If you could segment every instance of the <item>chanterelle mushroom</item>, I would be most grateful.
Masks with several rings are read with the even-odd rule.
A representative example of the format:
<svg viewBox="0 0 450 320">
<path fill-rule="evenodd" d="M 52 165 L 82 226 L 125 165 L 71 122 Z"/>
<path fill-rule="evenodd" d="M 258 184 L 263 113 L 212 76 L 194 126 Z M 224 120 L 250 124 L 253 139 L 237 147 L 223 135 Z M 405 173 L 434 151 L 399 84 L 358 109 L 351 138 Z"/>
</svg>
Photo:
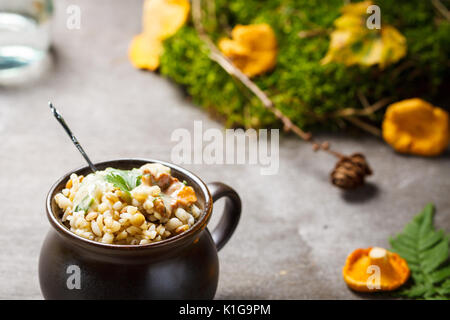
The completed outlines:
<svg viewBox="0 0 450 320">
<path fill-rule="evenodd" d="M 414 98 L 397 102 L 392 104 L 387 108 L 382 126 L 383 136 L 384 140 L 394 148 L 397 152 L 428 156 L 435 156 L 444 152 L 447 148 L 450 138 L 449 130 L 450 124 L 448 112 L 421 99 Z"/>
<path fill-rule="evenodd" d="M 277 61 L 277 40 L 274 32 L 270 25 L 263 23 L 262 24 L 240 25 L 235 26 L 231 33 L 233 39 L 224 38 L 220 40 L 218 45 L 223 54 L 232 60 L 235 66 L 241 70 L 245 74 L 249 77 L 259 75 L 274 68 Z"/>
<path fill-rule="evenodd" d="M 343 269 L 343 276 L 345 281 L 350 288 L 356 291 L 364 292 L 383 291 L 390 291 L 396 289 L 406 282 L 410 274 L 410 271 L 406 261 L 397 254 L 382 248 L 377 247 L 371 248 L 364 249 L 357 249 L 350 254 L 347 258 L 346 263 Z"/>
</svg>

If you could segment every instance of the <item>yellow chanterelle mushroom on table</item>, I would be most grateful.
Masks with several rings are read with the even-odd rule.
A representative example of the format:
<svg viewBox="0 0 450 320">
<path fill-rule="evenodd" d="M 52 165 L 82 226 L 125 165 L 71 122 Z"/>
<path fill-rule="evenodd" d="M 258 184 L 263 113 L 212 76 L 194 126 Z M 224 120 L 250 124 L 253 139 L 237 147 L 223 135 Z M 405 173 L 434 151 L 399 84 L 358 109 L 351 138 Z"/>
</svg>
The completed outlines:
<svg viewBox="0 0 450 320">
<path fill-rule="evenodd" d="M 435 156 L 444 152 L 448 145 L 450 137 L 449 134 L 449 117 L 448 112 L 429 103 L 419 98 L 414 98 L 397 102 L 392 104 L 387 108 L 382 126 L 384 140 L 394 148 L 398 152 L 426 156 Z"/>
<path fill-rule="evenodd" d="M 350 288 L 356 291 L 364 292 L 383 291 L 390 291 L 396 289 L 406 282 L 410 274 L 410 271 L 406 261 L 397 254 L 389 251 L 383 248 L 376 247 L 363 249 L 357 249 L 350 254 L 347 258 L 346 263 L 343 269 L 343 276 L 345 281 Z"/>
</svg>

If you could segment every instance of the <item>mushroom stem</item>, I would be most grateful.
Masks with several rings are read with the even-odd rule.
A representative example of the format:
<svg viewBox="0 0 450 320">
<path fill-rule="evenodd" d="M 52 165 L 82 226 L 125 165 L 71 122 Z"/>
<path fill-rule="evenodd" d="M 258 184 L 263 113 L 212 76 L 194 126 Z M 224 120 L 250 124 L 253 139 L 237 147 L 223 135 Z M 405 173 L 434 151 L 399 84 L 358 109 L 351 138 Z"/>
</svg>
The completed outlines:
<svg viewBox="0 0 450 320">
<path fill-rule="evenodd" d="M 369 257 L 372 263 L 378 265 L 384 265 L 388 262 L 387 251 L 386 249 L 378 247 L 375 247 L 371 249 L 369 253 Z"/>
</svg>

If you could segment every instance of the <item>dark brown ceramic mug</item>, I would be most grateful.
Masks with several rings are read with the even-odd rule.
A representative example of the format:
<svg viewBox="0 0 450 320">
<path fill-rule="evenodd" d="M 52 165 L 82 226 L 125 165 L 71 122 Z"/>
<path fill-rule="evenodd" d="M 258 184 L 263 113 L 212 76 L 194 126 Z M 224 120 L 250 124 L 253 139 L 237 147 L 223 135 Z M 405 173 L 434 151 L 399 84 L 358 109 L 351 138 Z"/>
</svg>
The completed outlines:
<svg viewBox="0 0 450 320">
<path fill-rule="evenodd" d="M 122 169 L 129 169 L 139 167 L 146 163 L 157 162 L 171 168 L 172 175 L 181 181 L 185 180 L 195 190 L 202 213 L 196 223 L 186 232 L 159 242 L 143 245 L 123 245 L 105 244 L 85 239 L 76 235 L 63 225 L 60 219 L 60 211 L 54 200 L 54 195 L 62 190 L 71 173 L 86 175 L 90 173 L 89 167 L 84 167 L 64 175 L 50 189 L 46 202 L 47 215 L 52 227 L 45 240 L 41 250 L 39 265 L 39 275 L 41 290 L 45 299 L 213 299 L 218 284 L 219 267 L 217 251 L 223 247 L 232 235 L 239 221 L 241 209 L 241 202 L 237 193 L 227 185 L 217 182 L 206 185 L 200 178 L 188 171 L 170 163 L 148 159 L 122 159 L 98 163 L 95 166 L 100 170 L 110 167 Z M 216 228 L 210 233 L 206 227 L 211 215 L 214 201 L 223 197 L 226 201 L 223 214 Z M 74 276 L 79 276 L 78 283 Z"/>
</svg>

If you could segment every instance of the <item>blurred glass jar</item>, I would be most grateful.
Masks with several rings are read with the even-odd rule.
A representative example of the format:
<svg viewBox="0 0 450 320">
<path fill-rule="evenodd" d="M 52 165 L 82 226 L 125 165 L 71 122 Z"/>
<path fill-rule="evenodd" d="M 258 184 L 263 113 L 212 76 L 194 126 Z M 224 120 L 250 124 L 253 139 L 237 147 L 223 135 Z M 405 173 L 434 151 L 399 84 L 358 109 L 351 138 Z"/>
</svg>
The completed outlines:
<svg viewBox="0 0 450 320">
<path fill-rule="evenodd" d="M 0 0 L 0 79 L 12 78 L 17 75 L 23 74 L 23 70 L 28 68 L 42 60 L 46 57 L 50 44 L 50 22 L 53 12 L 53 0 Z"/>
</svg>

